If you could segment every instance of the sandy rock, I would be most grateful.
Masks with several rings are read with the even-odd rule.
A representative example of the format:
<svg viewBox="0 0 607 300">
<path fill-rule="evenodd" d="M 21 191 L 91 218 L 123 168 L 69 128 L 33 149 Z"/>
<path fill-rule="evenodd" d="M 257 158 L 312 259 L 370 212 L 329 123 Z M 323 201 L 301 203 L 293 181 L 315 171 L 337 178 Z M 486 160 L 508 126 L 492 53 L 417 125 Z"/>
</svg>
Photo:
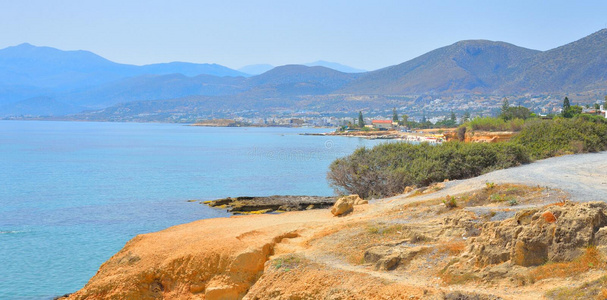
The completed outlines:
<svg viewBox="0 0 607 300">
<path fill-rule="evenodd" d="M 338 199 L 337 201 L 331 209 L 331 213 L 336 216 L 344 215 L 352 211 L 354 206 L 359 205 L 368 204 L 368 201 L 361 198 L 355 194 L 353 195 L 345 196 Z"/>
<path fill-rule="evenodd" d="M 415 190 L 416 187 L 412 186 L 409 186 L 405 187 L 405 188 L 403 192 L 405 194 L 407 194 Z"/>
<path fill-rule="evenodd" d="M 399 265 L 408 263 L 411 260 L 417 255 L 429 247 L 424 246 L 410 247 L 405 248 L 397 245 L 390 246 L 384 245 L 371 247 L 364 252 L 364 262 L 374 264 L 375 270 L 391 270 L 396 269 Z"/>
<path fill-rule="evenodd" d="M 550 206 L 543 210 L 527 210 L 517 213 L 514 219 L 510 219 L 499 222 L 490 222 L 483 225 L 480 236 L 470 239 L 466 251 L 466 255 L 473 258 L 478 266 L 497 264 L 511 260 L 513 264 L 527 267 L 540 265 L 548 261 L 571 261 L 583 253 L 583 249 L 589 245 L 607 245 L 607 203 L 599 202 L 589 202 L 587 203 L 570 203 L 560 206 Z"/>
<path fill-rule="evenodd" d="M 335 216 L 345 215 L 353 210 L 353 204 L 342 198 L 340 198 L 334 205 L 331 209 L 331 213 Z"/>
</svg>

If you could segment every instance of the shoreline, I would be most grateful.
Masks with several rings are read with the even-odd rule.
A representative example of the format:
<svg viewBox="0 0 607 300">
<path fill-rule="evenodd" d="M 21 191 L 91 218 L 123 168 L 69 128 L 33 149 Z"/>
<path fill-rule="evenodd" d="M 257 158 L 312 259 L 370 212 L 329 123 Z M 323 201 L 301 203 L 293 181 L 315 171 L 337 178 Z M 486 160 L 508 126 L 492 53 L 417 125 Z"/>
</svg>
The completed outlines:
<svg viewBox="0 0 607 300">
<path fill-rule="evenodd" d="M 544 234 L 536 230 L 545 226 L 561 226 L 560 234 L 572 224 L 587 224 L 579 219 L 587 217 L 580 212 L 602 213 L 605 204 L 595 202 L 585 203 L 576 201 L 599 200 L 607 191 L 607 152 L 552 158 L 513 168 L 493 172 L 474 178 L 446 182 L 443 187 L 421 194 L 412 192 L 354 207 L 352 212 L 342 217 L 334 217 L 327 209 L 210 219 L 174 226 L 161 231 L 137 236 L 103 265 L 85 287 L 71 295 L 67 299 L 95 299 L 113 296 L 120 298 L 162 297 L 167 298 L 244 299 L 288 298 L 302 295 L 323 297 L 328 296 L 337 288 L 343 297 L 358 295 L 367 299 L 415 297 L 420 298 L 452 299 L 446 296 L 464 295 L 481 299 L 540 299 L 549 290 L 562 286 L 563 280 L 533 282 L 520 285 L 516 279 L 538 268 L 531 252 L 511 257 L 511 252 L 502 253 L 505 246 L 493 244 L 493 230 L 500 230 L 498 237 L 515 229 L 522 230 L 521 236 L 535 236 Z M 444 277 L 449 274 L 478 274 L 477 280 L 452 283 L 453 277 Z M 493 199 L 492 188 L 496 194 L 510 193 L 519 203 L 514 204 Z M 449 208 L 440 202 L 446 197 L 454 197 L 461 207 Z M 590 283 L 601 275 L 591 270 L 583 277 Z M 558 217 L 560 222 L 544 221 L 545 210 Z M 572 241 L 566 248 L 560 248 L 564 255 L 577 251 Z M 463 254 L 478 260 L 481 267 L 466 264 L 471 258 L 459 259 Z M 486 263 L 484 254 L 499 260 L 500 264 Z M 584 172 L 595 172 L 590 182 Z M 481 245 L 489 253 L 477 252 Z M 346 284 L 344 277 L 358 284 Z M 583 227 L 574 231 L 591 230 Z M 598 248 L 606 246 L 600 241 Z M 518 178 L 523 172 L 526 178 Z"/>
</svg>

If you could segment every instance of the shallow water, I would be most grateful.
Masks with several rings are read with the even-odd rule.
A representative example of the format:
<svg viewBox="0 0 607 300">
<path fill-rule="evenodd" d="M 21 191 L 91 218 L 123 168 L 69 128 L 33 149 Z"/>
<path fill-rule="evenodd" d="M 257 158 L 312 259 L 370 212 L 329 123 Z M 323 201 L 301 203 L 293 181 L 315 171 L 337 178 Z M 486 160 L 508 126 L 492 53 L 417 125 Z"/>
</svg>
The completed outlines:
<svg viewBox="0 0 607 300">
<path fill-rule="evenodd" d="M 226 212 L 186 201 L 190 199 L 206 200 L 230 196 L 299 195 L 332 195 L 333 191 L 325 179 L 328 166 L 335 158 L 349 154 L 359 146 L 371 146 L 382 142 L 352 138 L 298 135 L 304 132 L 325 132 L 330 129 L 284 128 L 211 128 L 164 124 L 9 121 L 0 121 L 0 299 L 47 299 L 80 289 L 95 273 L 100 265 L 137 234 L 161 230 L 170 226 L 200 219 L 227 216 Z"/>
</svg>

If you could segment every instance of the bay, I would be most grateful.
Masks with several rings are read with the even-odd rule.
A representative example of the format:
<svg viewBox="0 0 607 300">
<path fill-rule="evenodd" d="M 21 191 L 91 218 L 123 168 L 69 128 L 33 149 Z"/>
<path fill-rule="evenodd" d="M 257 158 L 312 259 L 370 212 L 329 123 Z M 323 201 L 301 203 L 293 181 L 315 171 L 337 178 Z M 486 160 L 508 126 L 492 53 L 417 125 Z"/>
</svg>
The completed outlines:
<svg viewBox="0 0 607 300">
<path fill-rule="evenodd" d="M 356 147 L 377 145 L 380 141 L 341 137 L 303 136 L 299 134 L 326 132 L 331 129 L 295 128 L 215 128 L 186 126 L 178 124 L 13 121 L 0 121 L 0 299 L 47 299 L 80 289 L 95 273 L 101 264 L 123 247 L 125 242 L 137 235 L 200 219 L 230 216 L 226 212 L 186 201 L 191 199 L 206 200 L 232 196 L 307 195 L 332 196 L 333 191 L 326 181 L 328 166 L 335 158 L 350 154 Z"/>
</svg>

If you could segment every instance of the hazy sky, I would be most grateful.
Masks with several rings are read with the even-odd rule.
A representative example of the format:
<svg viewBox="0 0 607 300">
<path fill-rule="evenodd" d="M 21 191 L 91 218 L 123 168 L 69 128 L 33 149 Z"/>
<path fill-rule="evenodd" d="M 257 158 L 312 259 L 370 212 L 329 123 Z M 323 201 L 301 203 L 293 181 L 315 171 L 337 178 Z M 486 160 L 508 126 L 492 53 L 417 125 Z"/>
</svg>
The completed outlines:
<svg viewBox="0 0 607 300">
<path fill-rule="evenodd" d="M 547 50 L 581 38 L 605 27 L 607 23 L 607 1 L 530 1 L 507 0 L 455 1 L 355 1 L 308 0 L 302 1 L 253 1 L 151 0 L 141 1 L 119 0 L 0 0 L 0 49 L 26 42 L 40 46 L 49 46 L 65 50 L 88 50 L 119 63 L 142 64 L 176 61 L 204 63 L 216 63 L 235 68 L 250 64 L 266 63 L 278 65 L 326 60 L 370 70 L 401 63 L 434 49 L 465 39 L 485 39 L 503 41 L 538 50 Z"/>
</svg>

